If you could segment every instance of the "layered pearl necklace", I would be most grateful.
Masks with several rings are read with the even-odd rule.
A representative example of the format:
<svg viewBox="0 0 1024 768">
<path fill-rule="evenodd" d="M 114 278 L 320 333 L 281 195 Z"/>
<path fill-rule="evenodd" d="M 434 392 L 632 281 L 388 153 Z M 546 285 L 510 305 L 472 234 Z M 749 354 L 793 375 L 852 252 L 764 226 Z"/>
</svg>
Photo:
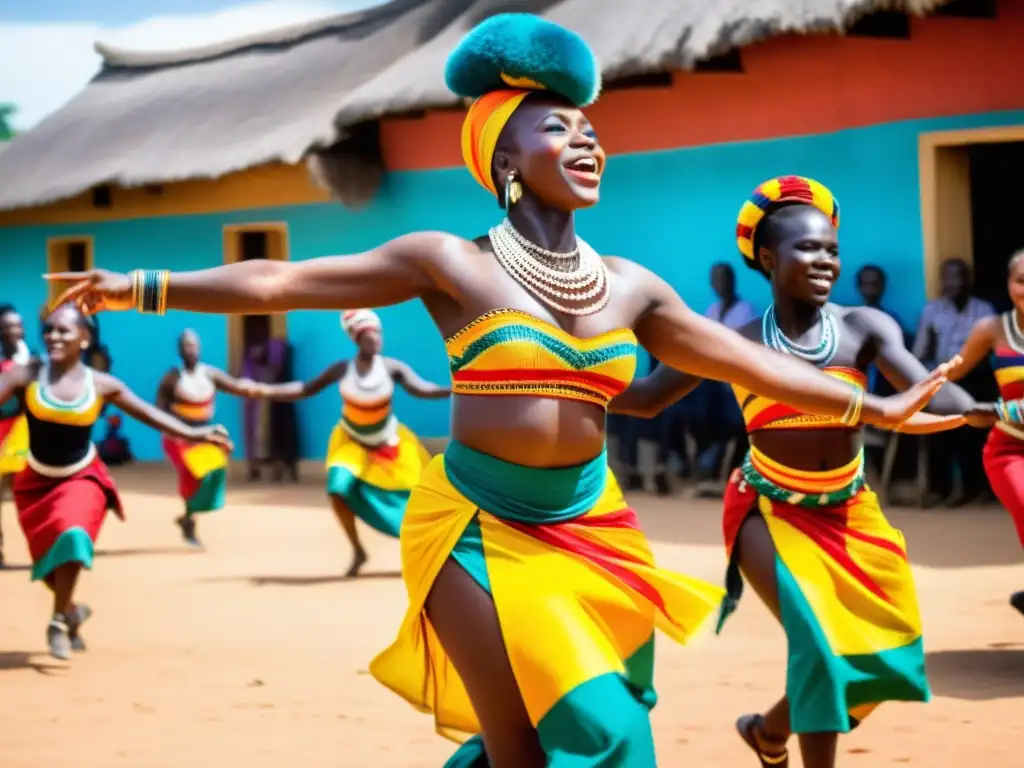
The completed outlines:
<svg viewBox="0 0 1024 768">
<path fill-rule="evenodd" d="M 778 324 L 774 302 L 764 314 L 762 322 L 762 338 L 765 345 L 784 353 L 796 356 L 818 366 L 826 366 L 834 357 L 839 347 L 839 329 L 835 316 L 826 310 L 820 310 L 819 315 L 820 341 L 815 347 L 807 347 L 796 344 L 784 334 Z"/>
<path fill-rule="evenodd" d="M 1021 329 L 1018 322 L 1015 309 L 1013 309 L 1003 315 L 1003 323 L 1006 340 L 1011 349 L 1020 354 L 1024 354 L 1024 333 Z"/>
<path fill-rule="evenodd" d="M 490 229 L 489 236 L 495 256 L 509 275 L 549 306 L 562 313 L 579 316 L 597 313 L 607 304 L 609 297 L 607 270 L 603 260 L 591 247 L 578 238 L 578 247 L 571 252 L 561 253 L 547 250 L 529 242 L 506 217 L 500 225 Z M 567 305 L 564 301 L 571 301 L 573 305 Z"/>
</svg>

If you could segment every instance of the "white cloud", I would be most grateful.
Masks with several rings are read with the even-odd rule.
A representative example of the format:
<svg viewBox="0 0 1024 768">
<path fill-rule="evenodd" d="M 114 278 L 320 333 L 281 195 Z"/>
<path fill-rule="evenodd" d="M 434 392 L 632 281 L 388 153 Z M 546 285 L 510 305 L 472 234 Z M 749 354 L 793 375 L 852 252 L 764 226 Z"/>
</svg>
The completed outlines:
<svg viewBox="0 0 1024 768">
<path fill-rule="evenodd" d="M 0 50 L 6 64 L 0 68 L 0 102 L 12 102 L 19 108 L 13 123 L 19 129 L 27 129 L 71 99 L 97 72 L 101 61 L 92 49 L 95 41 L 133 50 L 170 50 L 204 45 L 378 4 L 382 0 L 266 0 L 229 7 L 207 14 L 157 17 L 124 27 L 105 27 L 83 23 L 0 24 Z"/>
</svg>

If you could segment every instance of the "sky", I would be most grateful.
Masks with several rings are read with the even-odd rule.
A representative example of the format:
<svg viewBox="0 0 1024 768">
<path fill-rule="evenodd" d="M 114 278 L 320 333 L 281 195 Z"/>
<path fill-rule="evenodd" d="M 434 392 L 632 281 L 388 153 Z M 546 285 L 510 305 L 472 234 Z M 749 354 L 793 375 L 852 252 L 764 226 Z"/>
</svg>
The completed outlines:
<svg viewBox="0 0 1024 768">
<path fill-rule="evenodd" d="M 92 49 L 96 41 L 134 50 L 171 50 L 207 44 L 379 4 L 379 0 L 210 0 L 0 0 L 0 48 L 4 63 L 0 68 L 0 103 L 9 102 L 18 106 L 12 124 L 19 130 L 27 130 L 79 92 L 99 69 L 100 59 Z"/>
</svg>

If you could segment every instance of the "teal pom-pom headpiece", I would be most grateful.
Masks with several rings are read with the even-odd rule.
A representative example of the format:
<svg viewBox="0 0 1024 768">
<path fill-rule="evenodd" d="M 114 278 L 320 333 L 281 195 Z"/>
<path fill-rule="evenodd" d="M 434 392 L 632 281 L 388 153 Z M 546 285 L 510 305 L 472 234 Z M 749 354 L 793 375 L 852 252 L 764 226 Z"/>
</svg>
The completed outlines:
<svg viewBox="0 0 1024 768">
<path fill-rule="evenodd" d="M 492 91 L 518 87 L 542 87 L 567 99 L 578 107 L 588 106 L 596 100 L 601 88 L 600 67 L 592 50 L 579 35 L 559 25 L 531 14 L 512 13 L 496 15 L 484 21 L 470 31 L 448 57 L 445 72 L 446 83 L 450 90 L 461 97 L 476 98 Z"/>
</svg>

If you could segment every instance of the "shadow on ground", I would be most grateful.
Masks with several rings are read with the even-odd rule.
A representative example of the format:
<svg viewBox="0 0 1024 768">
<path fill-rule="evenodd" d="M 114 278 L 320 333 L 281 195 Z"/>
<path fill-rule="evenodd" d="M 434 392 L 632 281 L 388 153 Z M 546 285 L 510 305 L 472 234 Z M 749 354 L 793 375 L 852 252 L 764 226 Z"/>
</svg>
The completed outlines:
<svg viewBox="0 0 1024 768">
<path fill-rule="evenodd" d="M 201 549 L 185 546 L 174 547 L 134 547 L 114 549 L 98 549 L 94 552 L 96 557 L 125 557 L 148 556 L 171 555 L 191 555 L 203 553 Z"/>
<path fill-rule="evenodd" d="M 273 586 L 311 586 L 341 583 L 355 583 L 368 580 L 378 580 L 401 579 L 401 571 L 393 570 L 391 571 L 364 571 L 359 576 L 354 578 L 339 574 L 310 576 L 296 575 L 272 575 L 221 577 L 202 579 L 205 583 L 224 582 L 247 582 L 254 587 Z"/>
<path fill-rule="evenodd" d="M 1024 697 L 1024 642 L 1018 643 L 995 643 L 986 648 L 940 651 L 931 652 L 926 655 L 927 670 L 935 695 L 969 701 L 984 701 Z"/>
<path fill-rule="evenodd" d="M 42 675 L 52 675 L 58 672 L 64 671 L 66 667 L 56 663 L 39 653 L 34 653 L 23 651 L 1 651 L 0 656 L 0 672 L 24 669 L 31 669 Z M 42 662 L 44 658 L 48 660 Z"/>
</svg>

